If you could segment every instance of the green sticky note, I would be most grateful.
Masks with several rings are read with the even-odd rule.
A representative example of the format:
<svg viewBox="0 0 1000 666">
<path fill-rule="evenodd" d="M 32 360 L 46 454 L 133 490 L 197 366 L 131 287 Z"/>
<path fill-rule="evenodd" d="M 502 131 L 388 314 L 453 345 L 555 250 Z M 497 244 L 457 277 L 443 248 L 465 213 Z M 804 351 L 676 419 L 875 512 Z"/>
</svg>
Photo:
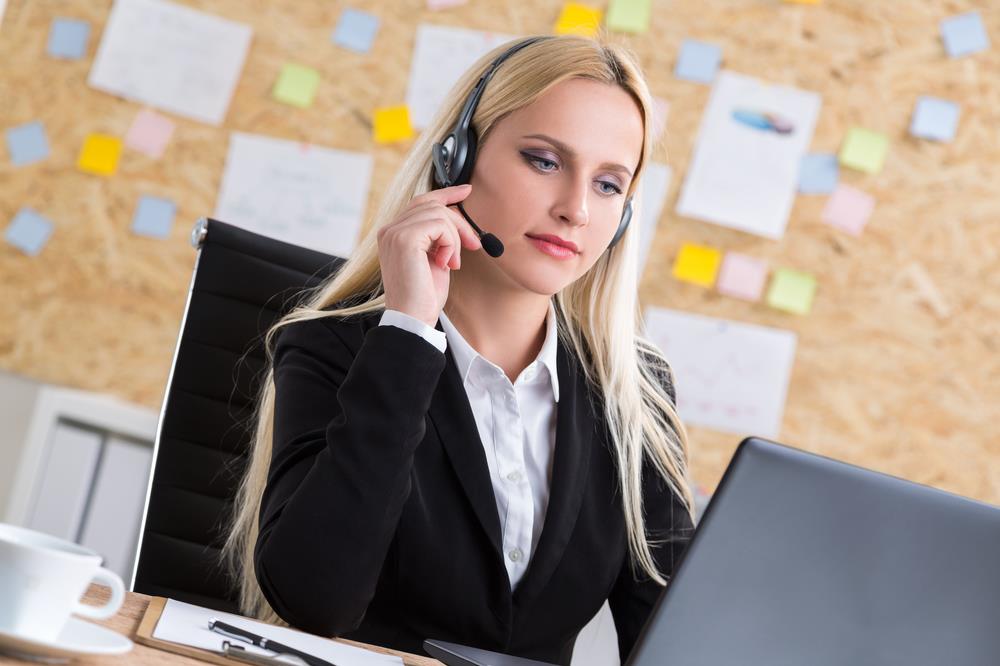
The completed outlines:
<svg viewBox="0 0 1000 666">
<path fill-rule="evenodd" d="M 271 95 L 278 101 L 305 109 L 312 104 L 319 83 L 320 75 L 316 69 L 296 64 L 287 64 L 283 67 Z"/>
<path fill-rule="evenodd" d="M 644 33 L 649 29 L 651 0 L 611 0 L 606 16 L 607 27 L 612 30 L 635 33 Z"/>
<path fill-rule="evenodd" d="M 817 284 L 814 276 L 807 273 L 785 268 L 778 268 L 774 272 L 766 299 L 767 304 L 774 308 L 797 314 L 806 314 L 810 311 Z"/>
<path fill-rule="evenodd" d="M 870 174 L 878 173 L 883 167 L 889 143 L 888 137 L 884 134 L 858 127 L 853 127 L 847 134 L 839 154 L 839 160 L 841 164 Z"/>
</svg>

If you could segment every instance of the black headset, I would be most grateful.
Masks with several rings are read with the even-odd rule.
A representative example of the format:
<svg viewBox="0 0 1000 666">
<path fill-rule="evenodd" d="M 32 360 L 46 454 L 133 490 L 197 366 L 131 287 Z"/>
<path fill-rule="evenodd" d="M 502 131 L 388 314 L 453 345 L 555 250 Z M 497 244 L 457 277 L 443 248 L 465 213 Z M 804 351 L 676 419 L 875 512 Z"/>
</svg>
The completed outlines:
<svg viewBox="0 0 1000 666">
<path fill-rule="evenodd" d="M 434 166 L 433 178 L 436 189 L 470 183 L 476 155 L 478 135 L 470 123 L 485 88 L 498 66 L 513 53 L 533 43 L 552 38 L 551 36 L 536 36 L 515 44 L 497 57 L 479 80 L 467 99 L 454 128 L 442 142 L 435 143 L 432 148 L 432 159 Z M 492 257 L 499 257 L 504 251 L 502 243 L 492 234 L 483 232 L 467 214 L 461 202 L 457 204 L 461 213 L 479 235 L 484 250 Z M 629 196 L 624 207 L 620 224 L 608 246 L 612 248 L 624 234 L 630 222 L 633 211 L 632 202 L 633 196 Z"/>
</svg>

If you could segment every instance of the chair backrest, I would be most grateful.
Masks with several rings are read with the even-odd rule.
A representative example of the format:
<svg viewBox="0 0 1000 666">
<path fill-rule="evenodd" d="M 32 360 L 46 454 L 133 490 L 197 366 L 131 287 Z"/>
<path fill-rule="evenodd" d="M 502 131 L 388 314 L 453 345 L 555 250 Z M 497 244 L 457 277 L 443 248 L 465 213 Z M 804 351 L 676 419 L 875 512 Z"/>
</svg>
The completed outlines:
<svg viewBox="0 0 1000 666">
<path fill-rule="evenodd" d="M 266 364 L 262 338 L 271 325 L 300 301 L 304 290 L 314 287 L 341 267 L 345 259 L 282 242 L 212 219 L 201 218 L 192 231 L 192 243 L 198 251 L 183 319 L 161 410 L 131 589 L 146 594 L 164 596 L 222 611 L 237 612 L 236 588 L 219 563 L 220 549 L 240 477 L 248 459 L 254 403 Z"/>
</svg>

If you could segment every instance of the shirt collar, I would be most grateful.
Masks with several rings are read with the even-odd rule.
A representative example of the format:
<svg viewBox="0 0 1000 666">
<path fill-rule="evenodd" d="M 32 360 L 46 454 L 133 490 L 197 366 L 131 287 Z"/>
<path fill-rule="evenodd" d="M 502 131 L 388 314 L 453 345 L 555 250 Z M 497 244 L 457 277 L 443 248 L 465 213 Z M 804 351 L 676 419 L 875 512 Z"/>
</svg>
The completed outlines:
<svg viewBox="0 0 1000 666">
<path fill-rule="evenodd" d="M 442 309 L 440 316 L 440 321 L 447 338 L 448 344 L 464 384 L 474 361 L 477 358 L 496 367 L 493 363 L 484 357 L 470 345 L 458 331 Z M 548 371 L 555 401 L 559 402 L 559 389 L 557 361 L 558 340 L 555 307 L 550 298 L 546 320 L 546 332 L 543 344 L 535 360 L 546 367 Z"/>
</svg>

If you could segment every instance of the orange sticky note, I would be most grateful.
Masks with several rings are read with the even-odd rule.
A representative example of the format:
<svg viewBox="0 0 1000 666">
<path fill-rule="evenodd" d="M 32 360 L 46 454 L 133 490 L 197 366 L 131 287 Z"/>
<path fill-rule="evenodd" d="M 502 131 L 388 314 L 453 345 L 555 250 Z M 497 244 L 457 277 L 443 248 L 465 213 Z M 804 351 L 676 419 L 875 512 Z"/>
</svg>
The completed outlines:
<svg viewBox="0 0 1000 666">
<path fill-rule="evenodd" d="M 116 137 L 99 134 L 89 134 L 85 141 L 78 158 L 77 166 L 82 171 L 99 175 L 113 175 L 117 168 L 123 145 L 123 141 Z"/>
<path fill-rule="evenodd" d="M 375 110 L 373 131 L 375 141 L 379 143 L 389 143 L 409 139 L 414 136 L 414 130 L 410 122 L 408 107 L 404 105 L 392 107 L 385 107 Z"/>
<path fill-rule="evenodd" d="M 585 5 L 573 2 L 569 2 L 564 5 L 560 15 L 553 29 L 555 34 L 574 34 L 589 37 L 595 36 L 599 28 L 602 17 L 602 11 Z"/>
<path fill-rule="evenodd" d="M 714 284 L 720 266 L 722 253 L 716 248 L 685 243 L 680 250 L 673 266 L 673 274 L 675 278 L 707 288 Z"/>
</svg>

